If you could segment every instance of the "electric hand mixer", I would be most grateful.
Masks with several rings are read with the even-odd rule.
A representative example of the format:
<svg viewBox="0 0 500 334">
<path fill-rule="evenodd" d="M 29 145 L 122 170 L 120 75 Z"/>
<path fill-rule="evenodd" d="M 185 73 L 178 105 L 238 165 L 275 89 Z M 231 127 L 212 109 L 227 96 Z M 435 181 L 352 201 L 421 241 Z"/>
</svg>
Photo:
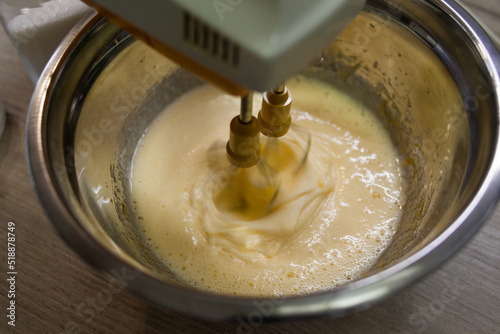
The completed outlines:
<svg viewBox="0 0 500 334">
<path fill-rule="evenodd" d="M 279 184 L 272 180 L 273 168 L 262 163 L 260 137 L 261 133 L 269 138 L 277 138 L 287 134 L 291 125 L 290 112 L 292 97 L 284 82 L 302 68 L 330 42 L 354 17 L 363 7 L 365 0 L 211 0 L 83 0 L 114 22 L 157 50 L 197 75 L 221 88 L 230 94 L 242 96 L 240 114 L 230 122 L 230 136 L 225 148 L 227 158 L 234 168 L 246 170 L 260 162 L 259 169 L 265 176 L 266 188 L 272 188 L 264 202 L 264 209 L 276 198 L 279 191 Z M 262 107 L 257 118 L 252 115 L 253 90 L 263 92 Z M 311 137 L 305 140 L 306 144 L 299 168 L 307 158 Z"/>
</svg>

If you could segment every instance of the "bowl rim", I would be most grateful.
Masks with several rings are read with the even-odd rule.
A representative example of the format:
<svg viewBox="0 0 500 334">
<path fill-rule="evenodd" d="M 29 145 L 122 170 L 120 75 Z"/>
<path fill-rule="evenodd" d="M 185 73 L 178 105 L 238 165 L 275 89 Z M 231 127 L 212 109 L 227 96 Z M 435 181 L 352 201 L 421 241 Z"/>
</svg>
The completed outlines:
<svg viewBox="0 0 500 334">
<path fill-rule="evenodd" d="M 67 243 L 82 257 L 96 268 L 108 274 L 134 277 L 126 284 L 128 289 L 154 303 L 188 315 L 211 320 L 226 320 L 258 312 L 266 319 L 307 317 L 327 314 L 337 316 L 365 309 L 391 296 L 430 272 L 456 252 L 479 228 L 492 213 L 500 197 L 500 153 L 498 129 L 488 168 L 478 191 L 452 224 L 443 231 L 438 237 L 423 248 L 402 261 L 373 275 L 334 289 L 300 296 L 277 298 L 233 297 L 168 285 L 145 270 L 127 263 L 106 248 L 80 224 L 76 216 L 67 205 L 59 188 L 48 157 L 45 134 L 48 102 L 58 74 L 63 70 L 65 61 L 80 39 L 84 37 L 88 30 L 98 24 L 101 17 L 95 13 L 91 13 L 81 20 L 66 37 L 53 55 L 38 81 L 30 104 L 26 129 L 26 157 L 31 180 L 41 204 L 56 229 Z M 500 55 L 493 41 L 474 18 L 461 6 L 453 1 L 420 0 L 420 3 L 431 2 L 452 17 L 476 43 L 476 47 L 481 54 L 495 88 L 496 120 L 500 124 Z M 262 305 L 273 306 L 271 314 L 262 311 Z"/>
</svg>

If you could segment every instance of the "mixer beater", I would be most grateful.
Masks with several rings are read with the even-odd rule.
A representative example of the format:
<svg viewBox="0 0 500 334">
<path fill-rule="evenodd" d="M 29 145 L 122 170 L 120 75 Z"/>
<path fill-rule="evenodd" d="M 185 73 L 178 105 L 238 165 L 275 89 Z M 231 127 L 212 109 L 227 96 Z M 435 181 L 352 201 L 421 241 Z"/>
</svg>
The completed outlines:
<svg viewBox="0 0 500 334">
<path fill-rule="evenodd" d="M 252 92 L 241 98 L 240 114 L 232 119 L 230 126 L 230 137 L 226 147 L 228 160 L 236 167 L 247 168 L 254 166 L 259 160 L 261 154 L 260 135 L 260 125 L 258 120 L 252 115 L 253 97 L 253 92 Z"/>
<path fill-rule="evenodd" d="M 236 213 L 240 219 L 257 219 L 271 210 L 280 193 L 282 178 L 280 173 L 289 173 L 298 174 L 306 164 L 311 144 L 311 136 L 309 132 L 294 130 L 298 127 L 292 127 L 291 108 L 292 96 L 285 84 L 280 84 L 273 89 L 264 93 L 262 99 L 262 106 L 257 118 L 252 115 L 253 92 L 241 98 L 240 114 L 232 119 L 230 123 L 230 135 L 226 147 L 226 156 L 231 165 L 225 169 L 225 174 L 230 176 L 223 185 L 215 188 L 210 186 L 211 191 L 216 189 L 214 198 L 218 208 L 225 212 Z M 260 140 L 261 134 L 268 138 L 263 145 Z M 285 137 L 291 128 L 291 134 Z"/>
</svg>

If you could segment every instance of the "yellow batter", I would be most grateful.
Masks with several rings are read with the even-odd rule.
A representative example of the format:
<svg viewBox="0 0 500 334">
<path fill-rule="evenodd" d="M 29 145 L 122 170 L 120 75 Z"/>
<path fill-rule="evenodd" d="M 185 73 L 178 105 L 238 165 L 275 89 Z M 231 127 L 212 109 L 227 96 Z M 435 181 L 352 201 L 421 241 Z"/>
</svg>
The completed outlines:
<svg viewBox="0 0 500 334">
<path fill-rule="evenodd" d="M 278 296 L 306 293 L 337 286 L 359 277 L 387 246 L 397 228 L 404 199 L 397 155 L 385 130 L 365 106 L 335 88 L 302 78 L 286 82 L 293 96 L 292 115 L 294 125 L 299 126 L 277 143 L 261 138 L 267 146 L 261 164 L 249 170 L 249 181 L 237 171 L 229 167 L 224 154 L 224 146 L 229 134 L 228 125 L 239 109 L 239 99 L 227 95 L 210 86 L 204 86 L 187 94 L 168 107 L 151 125 L 137 147 L 132 170 L 132 191 L 142 229 L 151 242 L 151 246 L 182 279 L 198 288 L 219 293 L 252 296 Z M 301 165 L 307 145 L 307 130 L 313 136 L 306 164 Z M 266 172 L 262 165 L 280 169 L 279 173 Z M 264 205 L 275 195 L 271 208 Z M 260 106 L 260 99 L 256 96 L 254 105 Z"/>
</svg>

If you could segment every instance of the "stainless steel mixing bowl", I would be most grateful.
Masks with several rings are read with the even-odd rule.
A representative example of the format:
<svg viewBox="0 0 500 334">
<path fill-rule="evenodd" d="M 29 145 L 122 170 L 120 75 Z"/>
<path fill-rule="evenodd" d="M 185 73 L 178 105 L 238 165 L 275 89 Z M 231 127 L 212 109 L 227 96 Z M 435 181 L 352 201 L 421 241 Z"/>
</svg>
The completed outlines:
<svg viewBox="0 0 500 334">
<path fill-rule="evenodd" d="M 401 224 L 390 246 L 364 277 L 340 287 L 307 295 L 274 299 L 260 299 L 218 295 L 197 290 L 179 280 L 144 242 L 144 237 L 138 229 L 129 193 L 129 167 L 135 145 L 152 119 L 167 105 L 202 82 L 104 19 L 89 17 L 70 33 L 49 63 L 38 84 L 31 103 L 28 127 L 28 155 L 31 174 L 41 202 L 50 218 L 65 240 L 87 261 L 105 272 L 121 277 L 122 284 L 152 302 L 190 315 L 218 320 L 245 316 L 249 319 L 282 318 L 326 314 L 340 316 L 348 312 L 364 309 L 396 293 L 436 267 L 461 247 L 491 214 L 500 194 L 499 117 L 500 81 L 500 56 L 492 41 L 478 23 L 455 1 L 404 1 L 369 1 L 363 11 L 302 74 L 342 87 L 366 101 L 389 130 L 402 158 L 402 173 L 407 181 L 406 191 L 408 195 Z"/>
</svg>

